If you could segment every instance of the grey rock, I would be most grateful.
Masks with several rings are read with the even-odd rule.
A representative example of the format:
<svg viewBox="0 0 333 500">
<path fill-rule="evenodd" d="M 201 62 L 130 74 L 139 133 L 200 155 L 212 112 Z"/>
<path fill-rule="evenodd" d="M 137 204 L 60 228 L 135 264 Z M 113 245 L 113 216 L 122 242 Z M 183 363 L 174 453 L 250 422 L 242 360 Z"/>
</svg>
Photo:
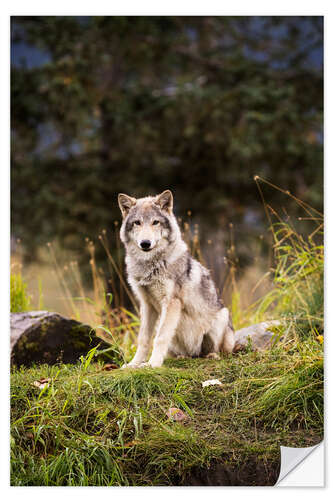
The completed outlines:
<svg viewBox="0 0 333 500">
<path fill-rule="evenodd" d="M 31 311 L 21 313 L 11 313 L 10 323 L 11 331 L 10 348 L 11 346 L 11 364 L 18 366 L 29 366 L 34 363 L 41 363 L 54 364 L 60 361 L 67 363 L 74 363 L 79 359 L 81 355 L 86 355 L 89 350 L 100 344 L 99 351 L 109 348 L 111 346 L 95 335 L 95 332 L 89 325 L 83 324 L 75 320 L 66 318 L 56 313 L 45 311 Z M 108 360 L 114 360 L 111 352 L 103 357 Z"/>
<path fill-rule="evenodd" d="M 278 320 L 271 320 L 246 327 L 236 331 L 235 334 L 236 343 L 235 345 L 234 352 L 236 352 L 244 349 L 248 346 L 250 341 L 252 348 L 252 350 L 257 351 L 267 349 L 271 347 L 275 339 L 275 334 L 272 327 L 276 326 L 280 326 L 282 322 Z"/>
<path fill-rule="evenodd" d="M 31 327 L 33 323 L 35 323 L 54 314 L 47 311 L 28 311 L 30 312 L 16 313 L 11 313 L 10 318 L 10 346 L 11 352 L 23 333 Z"/>
</svg>

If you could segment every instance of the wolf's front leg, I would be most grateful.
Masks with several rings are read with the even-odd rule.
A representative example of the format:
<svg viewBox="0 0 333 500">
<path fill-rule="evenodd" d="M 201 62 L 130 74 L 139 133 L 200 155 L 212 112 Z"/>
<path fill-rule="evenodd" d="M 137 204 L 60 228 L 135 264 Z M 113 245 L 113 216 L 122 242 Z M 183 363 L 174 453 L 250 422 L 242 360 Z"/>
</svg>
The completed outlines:
<svg viewBox="0 0 333 500">
<path fill-rule="evenodd" d="M 133 359 L 127 365 L 123 365 L 123 368 L 130 367 L 137 367 L 147 359 L 149 352 L 154 331 L 156 324 L 157 318 L 157 314 L 154 308 L 148 303 L 142 301 L 140 309 L 141 323 L 139 332 L 138 337 L 138 344 L 136 353 Z"/>
<path fill-rule="evenodd" d="M 154 341 L 152 354 L 149 360 L 148 365 L 152 367 L 158 367 L 162 365 L 170 346 L 171 341 L 175 333 L 181 314 L 181 303 L 178 299 L 174 299 L 163 306 L 157 331 Z"/>
</svg>

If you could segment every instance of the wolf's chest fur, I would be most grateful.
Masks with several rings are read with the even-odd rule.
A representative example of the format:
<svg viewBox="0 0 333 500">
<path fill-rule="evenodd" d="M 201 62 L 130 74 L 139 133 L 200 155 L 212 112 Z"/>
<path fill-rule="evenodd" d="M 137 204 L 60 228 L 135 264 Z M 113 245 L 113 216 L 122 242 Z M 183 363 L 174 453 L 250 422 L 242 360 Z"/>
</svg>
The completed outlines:
<svg viewBox="0 0 333 500">
<path fill-rule="evenodd" d="M 163 282 L 155 280 L 157 281 L 148 285 L 141 286 L 141 293 L 145 295 L 146 300 L 151 304 L 158 313 L 160 313 L 163 303 L 168 299 L 169 295 L 168 290 L 171 284 L 170 284 L 168 288 L 168 282 L 164 281 Z"/>
<path fill-rule="evenodd" d="M 166 261 L 162 259 L 152 263 L 143 263 L 140 267 L 136 264 L 133 268 L 130 263 L 128 266 L 128 274 L 129 280 L 135 292 L 139 292 L 140 295 L 144 295 L 145 299 L 153 306 L 156 311 L 160 312 L 161 306 L 170 296 L 172 292 L 173 284 L 170 274 L 170 270 L 168 270 Z"/>
<path fill-rule="evenodd" d="M 127 264 L 129 277 L 131 276 L 132 278 L 138 286 L 150 287 L 155 288 L 158 284 L 163 282 L 167 276 L 167 264 L 165 259 L 159 259 L 152 262 L 141 261 L 143 262 L 128 262 Z"/>
</svg>

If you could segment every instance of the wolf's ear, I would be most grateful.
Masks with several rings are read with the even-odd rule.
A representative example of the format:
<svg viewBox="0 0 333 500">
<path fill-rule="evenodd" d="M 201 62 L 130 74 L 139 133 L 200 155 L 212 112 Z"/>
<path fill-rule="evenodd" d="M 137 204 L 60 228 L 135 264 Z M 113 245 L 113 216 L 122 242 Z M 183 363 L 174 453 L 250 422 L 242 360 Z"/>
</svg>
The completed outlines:
<svg viewBox="0 0 333 500">
<path fill-rule="evenodd" d="M 124 217 L 126 217 L 129 211 L 136 203 L 136 199 L 125 194 L 121 193 L 119 194 L 118 195 L 118 203 L 123 216 Z"/>
<path fill-rule="evenodd" d="M 156 197 L 155 203 L 163 210 L 165 210 L 171 213 L 173 209 L 173 196 L 171 191 L 169 190 L 165 190 L 165 191 Z"/>
</svg>

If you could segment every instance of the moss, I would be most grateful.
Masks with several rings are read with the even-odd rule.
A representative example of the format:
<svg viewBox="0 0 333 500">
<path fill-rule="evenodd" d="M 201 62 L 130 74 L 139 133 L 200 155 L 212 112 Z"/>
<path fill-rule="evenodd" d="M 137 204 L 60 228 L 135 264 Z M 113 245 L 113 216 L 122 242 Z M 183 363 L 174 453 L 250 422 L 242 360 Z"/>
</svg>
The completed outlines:
<svg viewBox="0 0 333 500">
<path fill-rule="evenodd" d="M 86 355 L 89 350 L 99 345 L 103 351 L 100 355 L 101 359 L 105 359 L 119 362 L 119 354 L 117 350 L 96 336 L 95 331 L 91 329 L 88 325 L 81 324 L 74 320 L 70 320 L 55 314 L 53 316 L 47 317 L 35 323 L 25 332 L 17 342 L 12 353 L 12 364 L 18 366 L 22 365 L 29 366 L 33 363 L 40 363 L 47 362 L 50 364 L 58 363 L 60 358 L 66 362 L 76 362 L 82 355 Z"/>
</svg>

